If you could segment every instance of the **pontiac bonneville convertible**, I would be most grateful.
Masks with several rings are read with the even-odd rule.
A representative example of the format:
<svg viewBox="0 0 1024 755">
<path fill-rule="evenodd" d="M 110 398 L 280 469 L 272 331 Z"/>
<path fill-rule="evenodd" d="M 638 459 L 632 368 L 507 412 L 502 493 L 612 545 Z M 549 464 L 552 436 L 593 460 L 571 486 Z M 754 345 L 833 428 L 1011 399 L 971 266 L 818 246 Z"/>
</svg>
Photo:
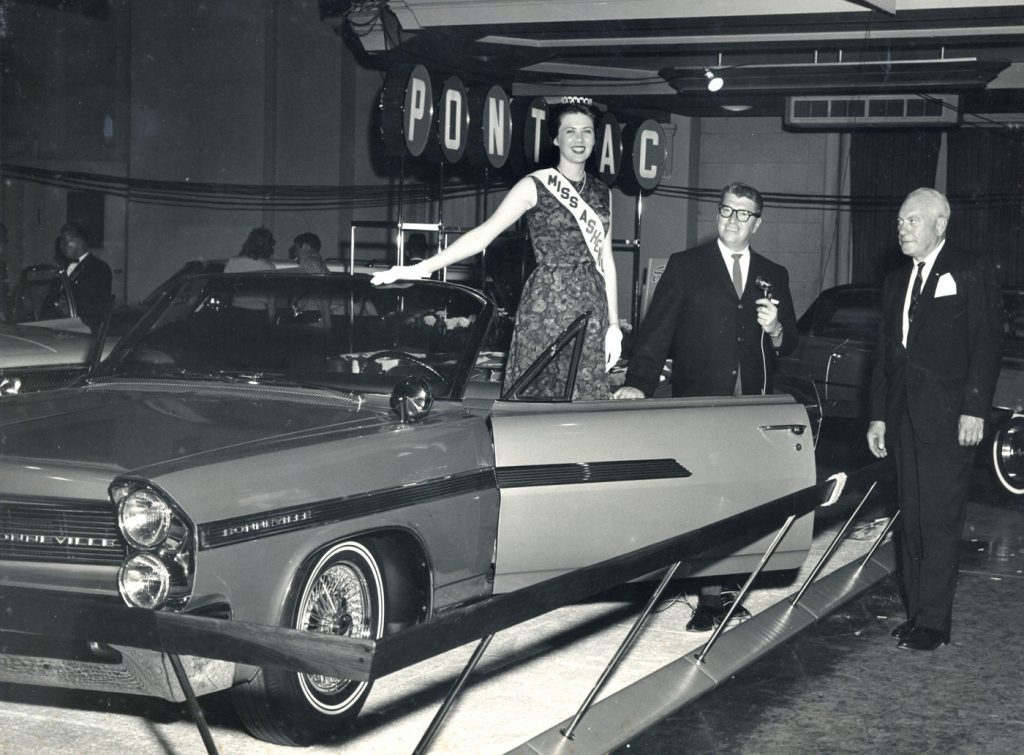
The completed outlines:
<svg viewBox="0 0 1024 755">
<path fill-rule="evenodd" d="M 0 588 L 30 594 L 37 609 L 82 597 L 150 612 L 174 612 L 357 638 L 381 638 L 487 599 L 663 541 L 815 484 L 814 452 L 805 408 L 788 396 L 572 402 L 571 398 L 584 317 L 572 324 L 516 385 L 502 385 L 500 348 L 489 340 L 494 303 L 473 289 L 431 281 L 374 288 L 365 276 L 279 272 L 185 277 L 154 305 L 87 378 L 74 387 L 0 398 Z M 285 744 L 305 744 L 329 736 L 358 712 L 370 689 L 370 682 L 186 656 L 190 681 L 199 694 L 230 688 L 241 720 L 255 736 Z M 159 652 L 95 641 L 49 640 L 45 625 L 30 635 L 0 621 L 0 681 L 125 692 L 183 700 Z M 773 558 L 772 569 L 795 569 L 806 557 L 812 523 L 803 516 Z M 758 560 L 757 531 L 740 547 L 701 569 L 731 573 L 751 570 Z M 539 395 L 534 386 L 556 378 L 560 395 Z"/>
</svg>

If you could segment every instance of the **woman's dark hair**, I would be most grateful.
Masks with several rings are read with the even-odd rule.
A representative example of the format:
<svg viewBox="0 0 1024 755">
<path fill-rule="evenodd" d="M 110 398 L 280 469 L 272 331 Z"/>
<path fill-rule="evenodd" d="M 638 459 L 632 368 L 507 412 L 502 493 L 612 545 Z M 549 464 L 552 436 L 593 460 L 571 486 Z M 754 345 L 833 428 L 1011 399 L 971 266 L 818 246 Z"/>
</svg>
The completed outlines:
<svg viewBox="0 0 1024 755">
<path fill-rule="evenodd" d="M 267 227 L 258 227 L 251 231 L 243 244 L 241 251 L 241 255 L 254 259 L 268 259 L 272 257 L 274 253 L 274 247 L 276 242 L 272 233 Z"/>
<path fill-rule="evenodd" d="M 548 127 L 550 138 L 556 138 L 562 121 L 567 115 L 574 114 L 582 114 L 590 117 L 591 121 L 596 127 L 598 120 L 597 113 L 593 107 L 581 102 L 570 102 L 572 103 L 561 104 L 554 109 L 548 122 Z"/>
</svg>

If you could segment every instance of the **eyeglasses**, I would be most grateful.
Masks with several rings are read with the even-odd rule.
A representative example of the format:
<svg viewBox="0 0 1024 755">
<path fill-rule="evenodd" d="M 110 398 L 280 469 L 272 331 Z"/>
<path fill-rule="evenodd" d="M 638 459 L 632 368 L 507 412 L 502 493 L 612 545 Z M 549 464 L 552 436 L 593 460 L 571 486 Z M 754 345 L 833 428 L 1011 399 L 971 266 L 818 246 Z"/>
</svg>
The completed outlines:
<svg viewBox="0 0 1024 755">
<path fill-rule="evenodd" d="M 718 205 L 718 215 L 726 220 L 734 215 L 739 222 L 746 222 L 752 217 L 760 217 L 760 213 L 750 211 L 743 209 L 738 209 L 725 205 Z"/>
</svg>

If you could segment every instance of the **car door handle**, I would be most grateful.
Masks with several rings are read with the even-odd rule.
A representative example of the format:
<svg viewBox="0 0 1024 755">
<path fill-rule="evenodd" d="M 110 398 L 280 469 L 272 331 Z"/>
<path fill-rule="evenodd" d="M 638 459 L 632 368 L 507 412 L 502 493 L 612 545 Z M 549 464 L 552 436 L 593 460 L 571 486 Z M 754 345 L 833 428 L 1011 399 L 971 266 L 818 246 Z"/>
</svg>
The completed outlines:
<svg viewBox="0 0 1024 755">
<path fill-rule="evenodd" d="M 796 435 L 801 435 L 806 431 L 806 426 L 801 424 L 781 424 L 779 425 L 760 425 L 759 428 L 762 432 L 775 431 L 789 431 Z"/>
</svg>

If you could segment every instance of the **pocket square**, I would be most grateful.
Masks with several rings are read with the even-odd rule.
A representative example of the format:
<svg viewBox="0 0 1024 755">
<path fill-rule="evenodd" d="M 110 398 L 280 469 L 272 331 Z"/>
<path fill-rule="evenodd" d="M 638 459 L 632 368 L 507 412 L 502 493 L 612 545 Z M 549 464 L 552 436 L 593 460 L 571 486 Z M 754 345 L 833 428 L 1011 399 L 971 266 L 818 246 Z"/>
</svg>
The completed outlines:
<svg viewBox="0 0 1024 755">
<path fill-rule="evenodd" d="M 934 297 L 936 298 L 956 295 L 957 291 L 956 283 L 951 274 L 947 272 L 941 275 L 937 282 Z"/>
</svg>

